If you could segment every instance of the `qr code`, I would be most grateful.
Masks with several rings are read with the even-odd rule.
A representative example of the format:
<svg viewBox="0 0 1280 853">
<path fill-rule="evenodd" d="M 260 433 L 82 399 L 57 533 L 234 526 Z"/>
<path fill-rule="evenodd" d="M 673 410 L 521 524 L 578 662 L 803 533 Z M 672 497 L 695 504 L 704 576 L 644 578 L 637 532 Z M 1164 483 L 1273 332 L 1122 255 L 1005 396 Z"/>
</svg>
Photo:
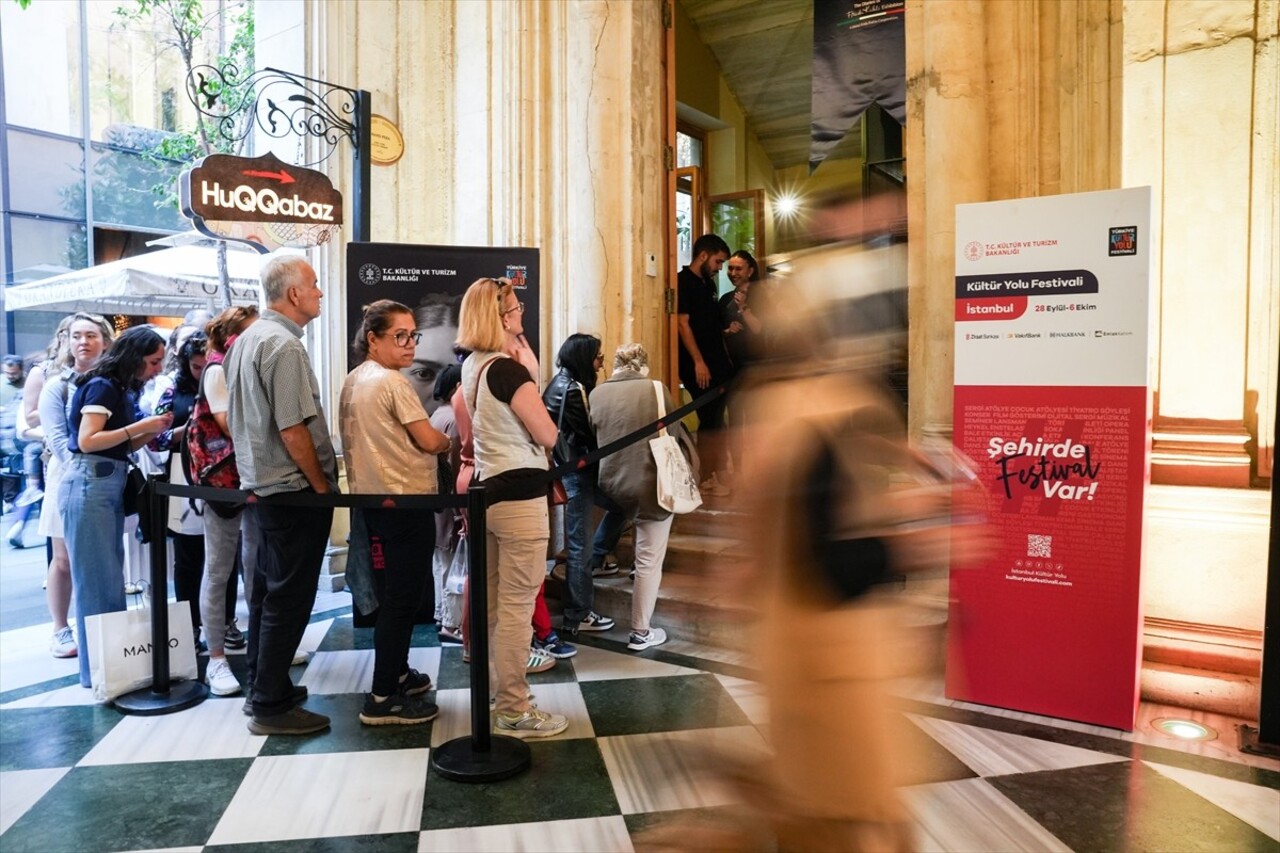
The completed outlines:
<svg viewBox="0 0 1280 853">
<path fill-rule="evenodd" d="M 1048 535 L 1029 534 L 1028 539 L 1027 557 L 1036 558 L 1052 558 L 1052 536 Z"/>
</svg>

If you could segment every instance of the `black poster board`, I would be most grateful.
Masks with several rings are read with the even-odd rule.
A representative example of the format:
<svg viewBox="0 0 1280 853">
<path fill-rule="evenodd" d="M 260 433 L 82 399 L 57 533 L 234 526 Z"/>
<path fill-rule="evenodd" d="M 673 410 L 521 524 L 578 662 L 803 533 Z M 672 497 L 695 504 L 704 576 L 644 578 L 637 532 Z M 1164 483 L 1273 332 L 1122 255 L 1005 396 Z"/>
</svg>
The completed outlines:
<svg viewBox="0 0 1280 853">
<path fill-rule="evenodd" d="M 457 314 L 462 294 L 477 279 L 507 277 L 514 282 L 518 298 L 525 304 L 524 322 L 525 334 L 534 353 L 539 353 L 538 337 L 540 310 L 539 252 L 538 248 L 445 246 L 351 242 L 347 251 L 347 326 L 348 370 L 355 367 L 349 344 L 360 324 L 363 306 L 380 299 L 392 299 L 414 309 L 423 338 L 418 345 L 413 366 L 406 371 L 430 413 L 436 407 L 429 394 L 439 368 L 454 361 L 452 349 L 457 329 Z"/>
</svg>

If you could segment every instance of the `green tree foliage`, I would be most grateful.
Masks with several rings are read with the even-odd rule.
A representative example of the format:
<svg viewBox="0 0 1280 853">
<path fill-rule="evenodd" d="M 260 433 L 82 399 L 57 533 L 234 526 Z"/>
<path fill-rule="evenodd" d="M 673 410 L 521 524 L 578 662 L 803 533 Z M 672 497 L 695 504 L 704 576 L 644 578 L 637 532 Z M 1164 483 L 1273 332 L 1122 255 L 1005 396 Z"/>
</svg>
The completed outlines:
<svg viewBox="0 0 1280 853">
<path fill-rule="evenodd" d="M 246 2 L 225 21 L 220 17 L 225 13 L 217 9 L 208 14 L 204 0 L 134 0 L 113 10 L 119 25 L 126 28 L 152 26 L 162 44 L 179 53 L 188 79 L 196 67 L 205 63 L 203 57 L 214 56 L 212 64 L 218 68 L 235 68 L 234 82 L 213 90 L 218 104 L 230 112 L 247 96 L 244 82 L 255 70 L 253 3 Z M 182 169 L 201 157 L 215 153 L 242 154 L 247 135 L 231 141 L 216 131 L 219 120 L 197 112 L 194 127 L 163 134 L 144 150 L 143 157 L 163 173 L 158 181 L 150 185 L 157 207 L 177 210 L 178 205 L 177 176 Z M 221 34 L 229 29 L 234 35 L 226 45 L 208 45 L 211 40 L 221 41 Z M 243 115 L 237 121 L 251 121 L 251 116 Z"/>
</svg>

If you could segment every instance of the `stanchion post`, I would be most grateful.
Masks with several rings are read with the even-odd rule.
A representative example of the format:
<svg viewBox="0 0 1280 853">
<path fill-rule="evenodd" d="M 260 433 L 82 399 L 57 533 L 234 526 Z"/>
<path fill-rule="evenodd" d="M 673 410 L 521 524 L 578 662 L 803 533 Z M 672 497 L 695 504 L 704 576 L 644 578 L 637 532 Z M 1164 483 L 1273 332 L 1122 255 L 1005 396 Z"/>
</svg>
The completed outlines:
<svg viewBox="0 0 1280 853">
<path fill-rule="evenodd" d="M 486 494 L 483 484 L 470 487 L 468 494 L 469 574 L 469 623 L 471 630 L 467 640 L 471 657 L 470 672 L 470 689 L 472 736 L 472 748 L 477 752 L 489 752 L 491 744 L 491 736 L 488 700 L 490 690 L 489 677 L 489 641 L 487 599 L 487 541 Z"/>
<path fill-rule="evenodd" d="M 530 749 L 522 740 L 504 736 L 493 736 L 490 730 L 489 699 L 487 580 L 487 548 L 486 497 L 483 485 L 473 484 L 468 493 L 468 538 L 469 542 L 470 632 L 467 638 L 471 654 L 470 689 L 472 733 L 469 738 L 456 738 L 431 751 L 431 762 L 437 773 L 448 779 L 464 782 L 493 782 L 511 777 L 527 769 L 531 763 Z"/>
<path fill-rule="evenodd" d="M 112 703 L 122 712 L 140 715 L 156 715 L 176 712 L 200 703 L 208 696 L 208 687 L 197 680 L 172 683 L 170 677 L 166 535 L 168 515 L 168 496 L 160 493 L 157 484 L 162 481 L 155 475 L 148 477 L 142 511 L 147 512 L 150 526 L 150 569 L 152 685 L 117 697 Z"/>
<path fill-rule="evenodd" d="M 149 561 L 152 636 L 151 641 L 151 653 L 153 676 L 151 691 L 158 695 L 167 695 L 170 691 L 170 665 L 167 572 L 167 536 L 168 496 L 158 494 L 155 488 L 157 477 L 153 475 L 148 477 L 143 511 L 147 513 L 150 532 L 150 542 L 148 547 Z"/>
</svg>

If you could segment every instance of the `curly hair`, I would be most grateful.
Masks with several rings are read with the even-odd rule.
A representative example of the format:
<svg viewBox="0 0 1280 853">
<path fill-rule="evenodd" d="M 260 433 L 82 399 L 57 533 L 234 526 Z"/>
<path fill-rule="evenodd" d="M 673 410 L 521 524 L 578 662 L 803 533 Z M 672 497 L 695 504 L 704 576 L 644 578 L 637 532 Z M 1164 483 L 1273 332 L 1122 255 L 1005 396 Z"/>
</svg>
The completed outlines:
<svg viewBox="0 0 1280 853">
<path fill-rule="evenodd" d="M 137 377 L 143 366 L 145 358 L 164 348 L 165 339 L 150 326 L 136 326 L 125 331 L 113 344 L 97 365 L 84 374 L 82 382 L 101 377 L 113 380 L 127 389 L 137 390 L 142 386 Z"/>
<path fill-rule="evenodd" d="M 221 354 L 225 354 L 228 340 L 234 336 L 239 334 L 259 316 L 259 308 L 255 305 L 246 305 L 227 308 L 211 320 L 204 328 L 211 349 Z"/>
</svg>

